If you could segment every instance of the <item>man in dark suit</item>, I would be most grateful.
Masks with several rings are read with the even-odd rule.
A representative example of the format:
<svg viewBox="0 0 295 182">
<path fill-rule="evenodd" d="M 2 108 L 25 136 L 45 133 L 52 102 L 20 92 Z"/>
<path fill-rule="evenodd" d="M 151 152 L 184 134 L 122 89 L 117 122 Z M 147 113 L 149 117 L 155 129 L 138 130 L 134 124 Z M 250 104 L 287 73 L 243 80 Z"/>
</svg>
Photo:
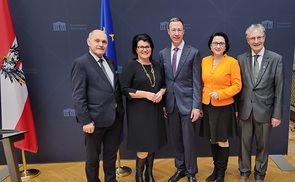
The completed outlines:
<svg viewBox="0 0 295 182">
<path fill-rule="evenodd" d="M 88 182 L 100 182 L 98 171 L 99 171 L 99 167 L 101 148 L 103 145 L 103 167 L 105 175 L 105 182 L 116 182 L 116 156 L 119 145 L 120 136 L 124 113 L 118 78 L 115 69 L 115 65 L 113 61 L 104 55 L 106 51 L 108 43 L 107 35 L 102 30 L 93 30 L 89 35 L 87 42 L 89 48 L 89 52 L 74 60 L 71 73 L 72 89 L 72 94 L 77 122 L 80 123 L 85 133 L 86 159 L 86 176 Z"/>
<path fill-rule="evenodd" d="M 256 143 L 256 157 L 254 171 L 254 177 L 256 181 L 263 181 L 267 170 L 271 129 L 280 125 L 282 116 L 283 88 L 283 65 L 282 56 L 281 56 L 264 48 L 265 36 L 265 28 L 260 24 L 252 24 L 246 31 L 246 38 L 251 50 L 237 57 L 240 65 L 242 80 L 242 89 L 239 95 L 238 108 L 239 124 L 238 122 L 240 141 L 239 166 L 240 176 L 239 182 L 248 182 L 251 171 L 251 161 L 252 143 L 254 136 Z"/>
<path fill-rule="evenodd" d="M 195 143 L 196 138 L 195 129 L 195 121 L 200 117 L 202 104 L 201 95 L 201 59 L 199 50 L 186 44 L 183 40 L 184 31 L 183 21 L 178 18 L 172 18 L 169 23 L 168 28 L 168 33 L 173 43 L 168 47 L 160 51 L 160 61 L 164 67 L 166 86 L 165 108 L 168 120 L 173 149 L 175 154 L 175 165 L 177 169 L 176 173 L 167 181 L 171 182 L 175 182 L 186 175 L 189 181 L 192 182 L 196 181 L 195 175 L 198 171 L 196 158 Z"/>
</svg>

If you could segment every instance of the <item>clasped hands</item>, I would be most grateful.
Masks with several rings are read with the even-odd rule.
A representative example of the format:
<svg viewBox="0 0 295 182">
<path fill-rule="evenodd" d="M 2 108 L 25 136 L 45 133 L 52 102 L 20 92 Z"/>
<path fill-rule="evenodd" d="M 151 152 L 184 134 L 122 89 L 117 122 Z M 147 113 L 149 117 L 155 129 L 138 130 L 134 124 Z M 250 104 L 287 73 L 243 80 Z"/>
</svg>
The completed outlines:
<svg viewBox="0 0 295 182">
<path fill-rule="evenodd" d="M 162 99 L 162 94 L 160 90 L 159 92 L 155 93 L 150 92 L 148 93 L 146 98 L 154 103 L 159 103 Z"/>
</svg>

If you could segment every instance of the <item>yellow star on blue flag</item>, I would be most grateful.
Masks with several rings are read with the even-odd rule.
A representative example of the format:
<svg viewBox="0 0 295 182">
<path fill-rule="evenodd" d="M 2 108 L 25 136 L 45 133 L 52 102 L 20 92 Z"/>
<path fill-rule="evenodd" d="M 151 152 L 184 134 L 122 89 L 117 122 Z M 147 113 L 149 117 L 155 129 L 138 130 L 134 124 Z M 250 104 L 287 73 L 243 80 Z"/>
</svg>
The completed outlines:
<svg viewBox="0 0 295 182">
<path fill-rule="evenodd" d="M 101 0 L 101 14 L 100 25 L 100 29 L 104 31 L 107 34 L 108 38 L 108 47 L 106 52 L 105 55 L 109 57 L 114 61 L 116 66 L 116 71 L 117 69 L 117 60 L 116 56 L 115 39 L 115 34 L 113 28 L 111 12 L 110 5 L 110 1 L 108 0 Z"/>
</svg>

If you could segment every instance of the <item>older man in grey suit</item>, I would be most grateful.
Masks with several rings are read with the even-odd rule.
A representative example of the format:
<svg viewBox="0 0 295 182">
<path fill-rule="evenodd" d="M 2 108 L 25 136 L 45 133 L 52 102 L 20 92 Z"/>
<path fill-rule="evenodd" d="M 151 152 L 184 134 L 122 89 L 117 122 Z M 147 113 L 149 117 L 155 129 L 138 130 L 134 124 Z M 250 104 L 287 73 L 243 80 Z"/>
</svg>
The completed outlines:
<svg viewBox="0 0 295 182">
<path fill-rule="evenodd" d="M 249 181 L 249 177 L 251 172 L 251 159 L 252 143 L 254 136 L 256 143 L 256 157 L 254 171 L 254 177 L 256 181 L 264 181 L 268 163 L 269 147 L 271 129 L 280 125 L 282 116 L 283 86 L 283 65 L 282 56 L 281 56 L 264 48 L 265 36 L 265 28 L 260 24 L 252 24 L 246 31 L 246 38 L 251 50 L 238 56 L 242 78 L 242 89 L 239 96 L 238 107 L 240 144 L 239 165 L 240 177 L 238 182 L 244 182 Z"/>
<path fill-rule="evenodd" d="M 201 61 L 200 52 L 183 41 L 184 29 L 182 20 L 178 18 L 172 18 L 169 23 L 168 33 L 172 41 L 172 45 L 160 51 L 160 61 L 164 67 L 166 86 L 166 90 L 165 107 L 169 125 L 173 148 L 175 153 L 175 165 L 177 169 L 176 173 L 167 181 L 171 182 L 175 182 L 186 175 L 189 182 L 196 182 L 195 175 L 198 171 L 197 167 L 195 149 L 195 132 L 194 128 L 195 122 L 200 116 L 201 104 L 202 104 L 201 97 L 201 66 L 200 68 Z"/>
</svg>

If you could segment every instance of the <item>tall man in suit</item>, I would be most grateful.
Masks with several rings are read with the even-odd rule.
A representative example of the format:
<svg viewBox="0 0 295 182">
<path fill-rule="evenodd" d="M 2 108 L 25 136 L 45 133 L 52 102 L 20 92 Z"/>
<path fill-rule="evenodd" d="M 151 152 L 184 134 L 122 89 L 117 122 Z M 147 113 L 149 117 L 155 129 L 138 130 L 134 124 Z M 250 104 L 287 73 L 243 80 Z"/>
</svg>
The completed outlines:
<svg viewBox="0 0 295 182">
<path fill-rule="evenodd" d="M 105 177 L 105 182 L 116 182 L 116 161 L 119 144 L 120 135 L 122 127 L 124 112 L 120 90 L 118 77 L 115 71 L 115 65 L 113 61 L 104 55 L 106 51 L 108 43 L 107 35 L 102 30 L 93 30 L 89 35 L 87 42 L 89 48 L 89 52 L 74 60 L 71 73 L 72 89 L 72 94 L 77 122 L 80 123 L 85 134 L 86 158 L 86 176 L 88 182 L 100 182 L 98 171 L 99 171 L 99 167 L 101 148 L 103 145 L 103 166 Z"/>
<path fill-rule="evenodd" d="M 256 144 L 256 157 L 254 171 L 254 177 L 257 182 L 264 180 L 268 164 L 269 146 L 271 129 L 280 125 L 282 116 L 283 86 L 283 65 L 282 56 L 281 56 L 264 48 L 265 36 L 265 28 L 260 24 L 252 24 L 246 31 L 246 38 L 251 50 L 238 56 L 237 58 L 240 65 L 242 80 L 242 89 L 239 96 L 238 107 L 240 144 L 239 163 L 239 167 L 240 175 L 239 182 L 244 182 L 249 181 L 249 177 L 251 172 L 251 155 L 253 138 L 255 138 Z"/>
<path fill-rule="evenodd" d="M 160 51 L 160 61 L 164 67 L 166 86 L 165 110 L 167 115 L 172 143 L 175 155 L 175 165 L 177 169 L 176 173 L 167 181 L 171 182 L 175 182 L 184 176 L 188 177 L 189 182 L 195 182 L 196 180 L 195 175 L 198 171 L 196 158 L 195 143 L 196 136 L 195 131 L 195 121 L 200 117 L 202 104 L 201 95 L 201 59 L 199 50 L 185 43 L 183 39 L 184 31 L 183 21 L 179 18 L 172 18 L 169 23 L 168 28 L 168 33 L 173 43 L 168 47 Z"/>
</svg>

